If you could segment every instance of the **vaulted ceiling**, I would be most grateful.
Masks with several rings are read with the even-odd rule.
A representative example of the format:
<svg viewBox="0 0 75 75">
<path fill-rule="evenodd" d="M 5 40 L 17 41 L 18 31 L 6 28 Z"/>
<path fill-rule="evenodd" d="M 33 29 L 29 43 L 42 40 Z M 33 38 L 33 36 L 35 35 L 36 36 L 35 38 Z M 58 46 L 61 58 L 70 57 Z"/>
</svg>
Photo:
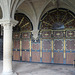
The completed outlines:
<svg viewBox="0 0 75 75">
<path fill-rule="evenodd" d="M 57 8 L 57 0 L 20 0 L 18 5 L 17 6 L 17 12 L 21 12 L 26 14 L 31 20 L 34 26 L 36 23 L 36 26 L 38 26 L 38 22 L 39 22 L 41 16 L 47 12 L 49 10 L 54 9 L 52 8 Z M 58 0 L 59 2 L 59 7 L 61 8 L 65 8 L 70 10 L 74 12 L 75 12 L 75 0 Z M 22 3 L 22 1 L 23 1 L 23 2 Z"/>
<path fill-rule="evenodd" d="M 47 12 L 49 10 L 54 9 L 52 8 L 57 8 L 57 0 L 0 0 L 0 6 L 2 3 L 3 8 L 2 6 L 3 13 L 4 15 L 2 16 L 6 17 L 8 16 L 9 18 L 11 15 L 11 18 L 14 18 L 14 14 L 17 12 L 20 13 L 24 13 L 27 17 L 28 15 L 28 17 L 31 21 L 34 27 L 36 26 L 34 25 L 38 26 L 39 21 L 41 16 Z M 70 10 L 75 13 L 75 0 L 58 0 L 59 4 L 60 9 L 61 8 L 65 8 Z M 34 29 L 39 28 L 37 27 Z M 1 15 L 1 11 L 0 13 Z M 6 14 L 7 16 L 5 16 Z"/>
</svg>

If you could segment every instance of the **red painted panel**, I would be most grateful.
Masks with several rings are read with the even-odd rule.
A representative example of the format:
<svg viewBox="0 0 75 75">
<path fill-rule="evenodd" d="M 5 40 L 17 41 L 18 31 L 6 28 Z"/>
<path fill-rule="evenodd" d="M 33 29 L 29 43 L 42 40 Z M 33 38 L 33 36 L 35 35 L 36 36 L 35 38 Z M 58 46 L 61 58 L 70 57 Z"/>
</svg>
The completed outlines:
<svg viewBox="0 0 75 75">
<path fill-rule="evenodd" d="M 54 39 L 54 50 L 63 50 L 64 46 L 63 48 L 63 40 L 56 39 L 55 41 Z"/>
<path fill-rule="evenodd" d="M 14 45 L 13 48 L 16 49 L 20 49 L 20 40 L 14 40 L 13 45 Z"/>
<path fill-rule="evenodd" d="M 16 39 L 20 38 L 20 33 L 16 32 L 18 33 L 13 33 L 13 38 Z"/>
<path fill-rule="evenodd" d="M 73 64 L 73 62 L 75 59 L 75 53 L 66 53 L 66 64 Z"/>
<path fill-rule="evenodd" d="M 63 65 L 63 53 L 59 52 L 54 52 L 54 63 L 62 63 Z"/>
<path fill-rule="evenodd" d="M 29 40 L 22 40 L 22 49 L 29 49 Z"/>
<path fill-rule="evenodd" d="M 13 51 L 13 60 L 20 60 L 20 51 Z"/>
<path fill-rule="evenodd" d="M 62 31 L 54 31 L 54 37 L 57 38 L 62 38 L 64 34 L 64 32 Z"/>
<path fill-rule="evenodd" d="M 42 62 L 46 63 L 50 63 L 51 61 L 51 53 L 49 52 L 43 52 Z"/>
<path fill-rule="evenodd" d="M 38 42 L 37 44 L 33 43 L 32 45 L 32 49 L 35 50 L 39 50 L 40 48 L 40 46 Z"/>
<path fill-rule="evenodd" d="M 51 40 L 49 39 L 45 39 L 47 40 L 43 40 L 43 50 L 51 50 Z"/>
<path fill-rule="evenodd" d="M 51 38 L 51 32 L 49 31 L 46 31 L 42 32 L 42 38 Z"/>
<path fill-rule="evenodd" d="M 30 33 L 22 33 L 22 38 L 30 38 Z"/>
<path fill-rule="evenodd" d="M 40 62 L 40 52 L 32 52 L 32 62 Z"/>
<path fill-rule="evenodd" d="M 22 51 L 22 61 L 29 61 L 30 59 L 30 53 L 26 51 Z"/>
<path fill-rule="evenodd" d="M 70 39 L 69 39 L 67 40 L 66 41 L 66 50 L 75 50 L 75 38 L 74 40 Z"/>
<path fill-rule="evenodd" d="M 66 37 L 72 37 L 70 38 L 75 37 L 75 31 L 69 31 L 71 30 L 67 31 L 66 32 Z"/>
</svg>

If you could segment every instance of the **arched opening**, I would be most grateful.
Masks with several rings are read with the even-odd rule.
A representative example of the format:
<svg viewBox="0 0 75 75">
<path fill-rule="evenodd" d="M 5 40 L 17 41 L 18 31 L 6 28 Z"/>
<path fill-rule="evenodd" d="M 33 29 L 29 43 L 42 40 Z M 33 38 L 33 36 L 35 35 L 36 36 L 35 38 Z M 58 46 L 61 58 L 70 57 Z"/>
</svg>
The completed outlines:
<svg viewBox="0 0 75 75">
<path fill-rule="evenodd" d="M 75 17 L 74 13 L 67 9 L 60 8 L 58 9 L 54 9 L 49 11 L 43 15 L 43 18 L 42 16 L 40 22 L 39 26 L 40 24 L 39 29 L 43 29 L 43 26 L 47 26 L 44 28 L 50 29 L 54 29 L 55 25 L 56 26 L 58 27 L 58 23 L 60 26 L 64 26 L 63 30 L 64 29 L 71 28 L 75 28 L 75 25 L 70 23 L 74 23 Z M 45 23 L 43 22 L 47 22 L 47 24 Z M 60 29 L 59 27 L 58 29 Z M 49 24 L 49 25 L 48 26 L 48 24 Z"/>
<path fill-rule="evenodd" d="M 16 13 L 15 16 L 15 20 L 19 21 L 19 22 L 13 29 L 13 60 L 22 61 L 20 60 L 25 61 L 29 61 L 31 51 L 30 47 L 31 43 L 31 34 L 32 36 L 31 32 L 33 29 L 32 23 L 31 22 L 28 17 L 24 14 L 20 13 Z M 25 58 L 26 56 L 26 60 Z"/>
<path fill-rule="evenodd" d="M 15 21 L 16 19 L 19 23 L 13 28 L 14 33 L 16 31 L 32 31 L 33 29 L 32 23 L 31 22 L 27 16 L 21 13 L 16 13 L 15 16 Z"/>
<path fill-rule="evenodd" d="M 41 37 L 42 41 L 42 58 L 43 62 L 53 63 L 68 64 L 72 64 L 75 59 L 74 56 L 75 58 L 75 52 L 74 54 L 75 50 L 75 45 L 74 47 L 75 39 L 75 17 L 74 12 L 73 14 L 70 10 L 66 9 L 60 8 L 59 9 L 55 9 L 51 10 L 46 13 L 45 13 L 43 17 L 41 17 L 39 27 L 40 32 L 39 33 Z M 71 58 L 73 59 L 70 59 Z"/>
</svg>

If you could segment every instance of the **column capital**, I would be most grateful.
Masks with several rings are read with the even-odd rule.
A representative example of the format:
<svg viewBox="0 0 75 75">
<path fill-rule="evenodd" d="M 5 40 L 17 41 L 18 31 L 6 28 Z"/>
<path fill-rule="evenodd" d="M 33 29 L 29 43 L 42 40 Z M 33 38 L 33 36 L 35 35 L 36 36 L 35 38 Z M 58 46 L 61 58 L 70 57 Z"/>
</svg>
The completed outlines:
<svg viewBox="0 0 75 75">
<path fill-rule="evenodd" d="M 39 30 L 35 30 L 31 31 L 35 40 L 38 38 L 38 34 Z"/>
<path fill-rule="evenodd" d="M 10 25 L 10 26 L 15 27 L 17 24 L 19 22 L 13 19 L 7 19 L 9 20 L 5 19 L 0 19 L 0 22 L 1 26 L 5 26 Z"/>
</svg>

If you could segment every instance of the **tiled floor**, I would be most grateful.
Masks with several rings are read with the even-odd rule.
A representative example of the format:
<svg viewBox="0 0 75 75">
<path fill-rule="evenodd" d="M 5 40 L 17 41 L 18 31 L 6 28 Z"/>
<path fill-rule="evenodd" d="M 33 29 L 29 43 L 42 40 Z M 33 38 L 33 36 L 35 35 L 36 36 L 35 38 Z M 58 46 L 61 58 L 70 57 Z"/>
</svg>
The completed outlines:
<svg viewBox="0 0 75 75">
<path fill-rule="evenodd" d="M 75 67 L 74 69 L 73 65 L 61 65 L 47 64 L 43 64 L 33 63 L 19 62 L 13 62 L 13 70 L 15 73 L 16 71 L 18 75 L 75 75 Z M 0 61 L 0 72 L 2 72 L 2 63 L 4 62 Z"/>
</svg>

